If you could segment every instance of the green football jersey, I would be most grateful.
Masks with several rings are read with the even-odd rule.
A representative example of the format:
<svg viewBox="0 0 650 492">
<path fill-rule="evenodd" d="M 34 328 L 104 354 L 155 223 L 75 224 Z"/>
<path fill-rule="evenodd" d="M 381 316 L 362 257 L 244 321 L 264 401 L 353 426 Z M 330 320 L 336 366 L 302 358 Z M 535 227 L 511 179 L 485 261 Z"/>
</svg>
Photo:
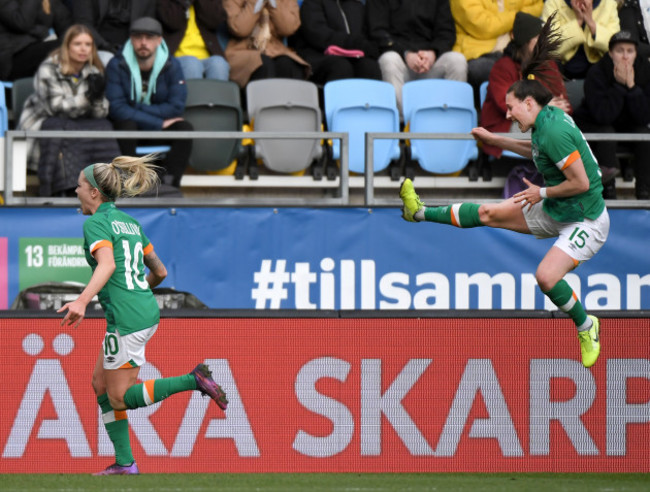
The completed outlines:
<svg viewBox="0 0 650 492">
<path fill-rule="evenodd" d="M 107 323 L 107 331 L 112 333 L 116 331 L 123 335 L 139 331 L 151 327 L 159 322 L 159 307 L 145 277 L 144 255 L 153 250 L 153 246 L 143 232 L 139 223 L 127 214 L 117 209 L 113 202 L 106 202 L 101 204 L 95 213 L 85 221 L 83 228 L 84 234 L 84 247 L 86 258 L 93 271 L 97 266 L 97 262 L 91 253 L 101 247 L 112 247 L 116 268 L 110 279 L 98 294 L 99 300 L 105 312 Z"/>
<path fill-rule="evenodd" d="M 598 164 L 587 142 L 571 117 L 559 108 L 551 106 L 545 106 L 537 116 L 532 133 L 532 152 L 535 165 L 543 176 L 547 186 L 554 186 L 566 180 L 562 170 L 569 166 L 579 158 L 582 160 L 590 184 L 589 191 L 571 197 L 555 198 L 548 198 L 544 200 L 544 210 L 554 219 L 561 222 L 577 222 L 582 221 L 586 218 L 595 219 L 604 211 L 605 204 L 602 194 L 603 189 Z"/>
</svg>

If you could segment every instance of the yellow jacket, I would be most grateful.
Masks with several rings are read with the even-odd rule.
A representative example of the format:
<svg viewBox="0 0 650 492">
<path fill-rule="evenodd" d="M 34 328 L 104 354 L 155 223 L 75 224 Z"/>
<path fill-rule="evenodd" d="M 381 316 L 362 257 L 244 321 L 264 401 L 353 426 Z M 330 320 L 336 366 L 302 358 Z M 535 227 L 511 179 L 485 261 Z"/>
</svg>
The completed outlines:
<svg viewBox="0 0 650 492">
<path fill-rule="evenodd" d="M 519 10 L 537 17 L 541 15 L 543 7 L 543 0 L 504 0 L 504 11 L 499 11 L 497 0 L 450 0 L 451 11 L 455 21 L 456 31 L 456 42 L 452 50 L 463 53 L 467 60 L 475 59 L 484 54 L 491 52 L 495 46 L 499 36 L 510 32 L 513 26 L 515 15 Z"/>
<path fill-rule="evenodd" d="M 546 20 L 553 12 L 558 11 L 555 19 L 555 23 L 563 39 L 562 43 L 558 51 L 561 57 L 561 61 L 565 63 L 575 55 L 579 47 L 583 45 L 589 63 L 596 63 L 608 50 L 608 44 L 611 36 L 620 30 L 620 24 L 616 0 L 608 0 L 594 1 L 593 18 L 597 26 L 595 39 L 586 24 L 581 28 L 571 7 L 563 0 L 546 0 L 542 14 L 542 19 Z"/>
</svg>

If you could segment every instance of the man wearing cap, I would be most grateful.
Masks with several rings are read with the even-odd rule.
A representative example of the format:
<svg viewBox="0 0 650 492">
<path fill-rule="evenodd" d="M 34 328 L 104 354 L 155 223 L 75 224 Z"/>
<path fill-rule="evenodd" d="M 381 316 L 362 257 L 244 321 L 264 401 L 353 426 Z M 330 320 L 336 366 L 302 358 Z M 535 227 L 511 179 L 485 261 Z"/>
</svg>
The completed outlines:
<svg viewBox="0 0 650 492">
<path fill-rule="evenodd" d="M 609 50 L 600 61 L 589 70 L 584 85 L 584 101 L 575 113 L 576 123 L 584 133 L 650 133 L 648 126 L 650 122 L 650 63 L 646 57 L 637 56 L 638 39 L 630 31 L 620 31 L 612 36 L 609 42 Z M 650 199 L 650 140 L 630 142 L 634 155 L 635 192 L 637 199 Z M 589 143 L 604 175 L 611 175 L 611 169 L 618 169 L 619 165 L 616 153 L 617 141 L 601 141 Z M 605 186 L 605 198 L 616 198 L 615 182 L 612 178 Z"/>
<path fill-rule="evenodd" d="M 147 16 L 154 16 L 156 12 L 156 0 L 72 0 L 72 10 L 74 22 L 86 25 L 90 28 L 102 63 L 106 66 L 115 53 L 119 52 L 124 44 L 128 40 L 130 24 L 137 19 Z"/>
<path fill-rule="evenodd" d="M 162 38 L 162 26 L 158 21 L 150 17 L 144 17 L 132 22 L 130 29 L 130 37 L 119 54 L 110 61 L 106 69 L 106 96 L 110 103 L 109 115 L 116 130 L 177 131 L 193 131 L 191 124 L 183 119 L 187 90 L 181 67 L 178 61 L 169 54 L 167 46 Z M 160 142 L 170 146 L 170 150 L 160 164 L 164 171 L 161 177 L 163 183 L 178 188 L 191 151 L 192 141 L 185 139 Z M 125 155 L 134 155 L 137 142 L 134 138 L 119 141 L 121 152 Z M 143 144 L 151 144 L 152 140 L 147 140 Z"/>
<path fill-rule="evenodd" d="M 520 11 L 538 17 L 542 14 L 543 0 L 515 0 L 506 2 L 495 0 L 485 0 L 478 2 L 474 0 L 450 0 L 450 5 L 456 28 L 456 42 L 452 50 L 462 53 L 468 61 L 468 80 L 477 90 L 481 83 L 487 80 L 492 66 L 501 56 L 510 39 L 510 33 L 513 28 L 516 13 Z"/>
</svg>

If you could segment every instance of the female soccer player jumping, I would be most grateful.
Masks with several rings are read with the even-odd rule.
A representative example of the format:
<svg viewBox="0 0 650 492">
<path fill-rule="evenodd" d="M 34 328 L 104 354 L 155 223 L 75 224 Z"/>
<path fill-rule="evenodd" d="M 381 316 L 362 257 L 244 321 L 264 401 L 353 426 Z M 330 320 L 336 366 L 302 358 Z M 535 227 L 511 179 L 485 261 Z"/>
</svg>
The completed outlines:
<svg viewBox="0 0 650 492">
<path fill-rule="evenodd" d="M 558 237 L 537 268 L 536 279 L 542 291 L 561 310 L 569 315 L 577 327 L 583 366 L 592 367 L 600 354 L 600 321 L 594 316 L 588 315 L 569 284 L 563 279 L 566 274 L 595 255 L 605 242 L 609 232 L 609 217 L 602 195 L 603 190 L 598 165 L 584 137 L 571 118 L 565 112 L 548 104 L 553 96 L 538 80 L 543 74 L 544 63 L 551 57 L 558 44 L 558 35 L 551 29 L 552 15 L 544 25 L 531 60 L 522 70 L 524 79 L 513 83 L 506 95 L 507 117 L 518 124 L 522 132 L 532 129 L 531 142 L 494 134 L 483 128 L 474 128 L 471 133 L 477 140 L 515 152 L 534 161 L 545 181 L 546 187 L 539 187 L 524 179 L 527 189 L 498 204 L 483 204 L 461 203 L 443 207 L 426 207 L 415 192 L 412 181 L 406 178 L 400 189 L 400 196 L 403 202 L 403 218 L 410 222 L 429 221 L 452 225 L 463 228 L 483 226 L 507 229 L 541 238 Z"/>
<path fill-rule="evenodd" d="M 157 184 L 158 178 L 150 156 L 139 158 L 121 156 L 108 163 L 101 163 L 88 166 L 80 173 L 76 190 L 83 215 L 91 215 L 84 223 L 84 248 L 87 260 L 93 271 L 90 281 L 77 299 L 61 307 L 57 312 L 67 312 L 61 324 L 78 326 L 84 318 L 86 307 L 96 294 L 106 315 L 107 329 L 100 354 L 93 372 L 92 383 L 108 435 L 115 447 L 116 463 L 95 475 L 127 475 L 140 473 L 131 452 L 126 410 L 150 405 L 181 391 L 197 390 L 213 399 L 221 409 L 225 410 L 228 402 L 222 388 L 212 380 L 210 369 L 201 363 L 188 374 L 136 383 L 140 367 L 145 363 L 145 345 L 155 332 L 159 322 L 159 308 L 151 289 L 161 283 L 167 275 L 166 267 L 157 256 L 151 243 L 135 219 L 115 207 L 115 199 L 122 196 L 135 196 L 151 189 Z M 150 269 L 145 278 L 145 264 Z"/>
</svg>

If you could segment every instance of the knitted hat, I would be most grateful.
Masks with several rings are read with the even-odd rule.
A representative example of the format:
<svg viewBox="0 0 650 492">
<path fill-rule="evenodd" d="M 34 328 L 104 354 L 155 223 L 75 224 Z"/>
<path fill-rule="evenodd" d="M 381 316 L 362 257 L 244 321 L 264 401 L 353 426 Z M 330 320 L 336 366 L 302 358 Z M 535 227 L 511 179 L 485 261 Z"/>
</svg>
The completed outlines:
<svg viewBox="0 0 650 492">
<path fill-rule="evenodd" d="M 610 39 L 609 44 L 609 50 L 611 50 L 614 45 L 622 42 L 631 43 L 637 46 L 638 44 L 638 40 L 634 33 L 625 30 L 621 30 L 613 35 Z"/>
<path fill-rule="evenodd" d="M 521 11 L 516 13 L 513 28 L 513 41 L 518 46 L 522 46 L 529 42 L 531 39 L 540 34 L 543 24 L 541 19 Z"/>
</svg>

